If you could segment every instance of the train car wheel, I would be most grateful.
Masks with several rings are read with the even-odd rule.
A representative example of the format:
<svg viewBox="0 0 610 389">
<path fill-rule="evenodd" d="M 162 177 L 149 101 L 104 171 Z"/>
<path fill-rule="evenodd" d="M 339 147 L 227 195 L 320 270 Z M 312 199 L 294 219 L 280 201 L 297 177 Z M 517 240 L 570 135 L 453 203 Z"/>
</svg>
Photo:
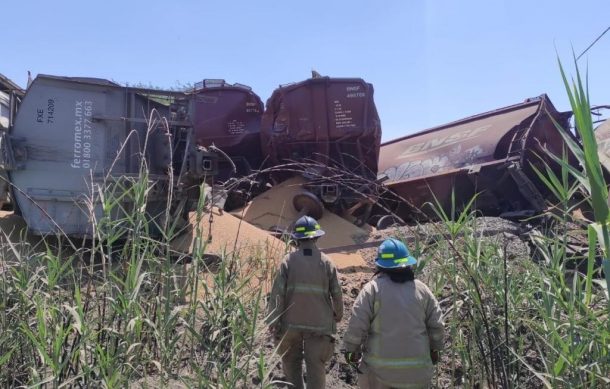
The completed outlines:
<svg viewBox="0 0 610 389">
<path fill-rule="evenodd" d="M 324 207 L 321 201 L 317 196 L 312 193 L 307 191 L 304 191 L 297 194 L 293 197 L 293 205 L 296 210 L 303 213 L 316 219 L 322 218 L 324 210 Z"/>
</svg>

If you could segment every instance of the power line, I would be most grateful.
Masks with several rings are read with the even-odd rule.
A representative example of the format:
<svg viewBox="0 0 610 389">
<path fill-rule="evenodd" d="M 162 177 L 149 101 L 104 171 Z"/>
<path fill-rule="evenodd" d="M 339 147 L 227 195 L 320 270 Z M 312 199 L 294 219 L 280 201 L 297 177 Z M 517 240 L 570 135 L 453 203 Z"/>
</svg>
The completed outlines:
<svg viewBox="0 0 610 389">
<path fill-rule="evenodd" d="M 600 34 L 587 48 L 577 57 L 577 61 L 578 60 L 594 45 L 598 40 L 602 38 L 603 35 L 607 33 L 610 29 L 610 27 L 608 27 L 605 31 Z"/>
</svg>

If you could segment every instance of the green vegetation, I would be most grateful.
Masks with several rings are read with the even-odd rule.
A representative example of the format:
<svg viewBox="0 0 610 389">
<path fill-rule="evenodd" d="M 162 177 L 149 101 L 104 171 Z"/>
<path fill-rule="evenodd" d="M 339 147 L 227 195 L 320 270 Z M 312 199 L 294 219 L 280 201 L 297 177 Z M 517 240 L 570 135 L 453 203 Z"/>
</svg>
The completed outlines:
<svg viewBox="0 0 610 389">
<path fill-rule="evenodd" d="M 467 209 L 459 214 L 459 224 L 446 217 L 438 230 L 449 238 L 419 247 L 419 254 L 425 263 L 424 278 L 441 298 L 447 327 L 448 343 L 441 369 L 441 376 L 452 377 L 451 381 L 438 382 L 439 387 L 454 385 L 469 387 L 485 384 L 491 387 L 518 388 L 524 387 L 573 388 L 604 387 L 610 383 L 610 330 L 605 309 L 607 302 L 604 288 L 586 289 L 588 276 L 569 267 L 575 256 L 570 256 L 567 241 L 561 238 L 565 230 L 563 222 L 555 223 L 544 233 L 532 241 L 538 261 L 513 255 L 515 242 L 502 236 L 485 238 L 474 213 Z"/>
<path fill-rule="evenodd" d="M 193 231 L 195 238 L 192 257 L 171 250 L 170 242 L 179 231 L 169 213 L 160 215 L 152 223 L 145 210 L 155 203 L 153 183 L 149 182 L 144 165 L 139 179 L 127 179 L 109 183 L 89 203 L 102 205 L 102 217 L 96 220 L 91 206 L 93 240 L 79 248 L 66 249 L 61 238 L 54 237 L 43 240 L 34 248 L 24 239 L 18 244 L 4 238 L 3 250 L 6 254 L 0 267 L 0 387 L 126 387 L 130 385 L 157 387 L 178 383 L 190 386 L 231 388 L 269 385 L 270 379 L 257 345 L 265 330 L 260 312 L 263 302 L 261 283 L 252 274 L 269 274 L 263 252 L 248 256 L 226 255 L 216 260 L 205 255 L 205 243 L 200 230 Z M 204 217 L 204 201 L 202 197 L 196 211 L 198 222 Z"/>
<path fill-rule="evenodd" d="M 585 167 L 584 174 L 571 169 L 570 173 L 578 179 L 587 195 L 594 213 L 594 223 L 589 224 L 589 240 L 592 248 L 599 242 L 604 255 L 603 264 L 607 286 L 607 292 L 610 293 L 610 236 L 608 231 L 610 219 L 610 205 L 608 201 L 608 190 L 603 175 L 598 153 L 591 114 L 591 108 L 588 93 L 588 81 L 584 87 L 576 59 L 574 56 L 574 63 L 576 70 L 577 77 L 570 85 L 560 60 L 559 64 L 564 84 L 569 97 L 575 120 L 575 126 L 582 140 L 583 148 L 582 152 L 573 142 L 568 140 L 567 144 L 577 157 L 581 165 Z M 610 304 L 607 305 L 610 311 Z"/>
<path fill-rule="evenodd" d="M 533 235 L 530 243 L 535 251 L 534 259 L 512 257 L 506 239 L 485 239 L 469 206 L 460 213 L 445 214 L 438 204 L 432 205 L 442 222 L 437 231 L 449 238 L 417 249 L 426 264 L 429 281 L 446 303 L 446 318 L 449 341 L 445 366 L 441 367 L 454 381 L 440 385 L 462 384 L 470 388 L 484 383 L 490 387 L 600 388 L 610 386 L 610 324 L 608 320 L 608 293 L 610 282 L 608 223 L 609 219 L 608 194 L 598 157 L 587 92 L 576 66 L 577 80 L 569 83 L 560 62 L 561 73 L 572 105 L 576 126 L 584 147 L 584 151 L 566 134 L 565 140 L 584 168 L 582 172 L 569 165 L 564 156 L 553 156 L 557 166 L 547 166 L 544 172 L 536 171 L 558 200 L 547 213 L 544 233 Z M 574 231 L 588 231 L 588 254 L 583 256 L 573 252 L 568 245 Z M 571 217 L 575 208 L 588 206 L 593 210 L 595 221 L 578 220 Z M 602 254 L 606 284 L 600 280 L 600 266 L 596 265 L 597 254 Z"/>
</svg>

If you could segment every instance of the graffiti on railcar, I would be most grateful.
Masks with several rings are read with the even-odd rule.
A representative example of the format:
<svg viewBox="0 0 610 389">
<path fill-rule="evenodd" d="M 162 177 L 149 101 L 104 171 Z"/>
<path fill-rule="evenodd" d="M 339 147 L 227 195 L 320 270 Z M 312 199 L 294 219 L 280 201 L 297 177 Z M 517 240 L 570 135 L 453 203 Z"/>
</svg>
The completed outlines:
<svg viewBox="0 0 610 389">
<path fill-rule="evenodd" d="M 438 155 L 418 160 L 411 160 L 397 166 L 392 166 L 382 173 L 392 181 L 404 180 L 428 175 L 439 174 L 454 169 L 466 167 L 479 162 L 484 150 L 481 146 L 477 145 L 462 151 L 462 145 L 459 144 L 454 147 L 445 155 Z"/>
</svg>

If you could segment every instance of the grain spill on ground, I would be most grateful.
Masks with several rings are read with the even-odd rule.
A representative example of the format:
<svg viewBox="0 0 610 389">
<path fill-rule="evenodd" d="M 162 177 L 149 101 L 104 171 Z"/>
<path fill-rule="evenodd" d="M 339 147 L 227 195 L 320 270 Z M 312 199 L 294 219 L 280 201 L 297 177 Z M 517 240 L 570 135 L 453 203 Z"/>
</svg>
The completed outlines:
<svg viewBox="0 0 610 389">
<path fill-rule="evenodd" d="M 303 185 L 306 181 L 301 177 L 294 177 L 279 184 L 253 199 L 245 208 L 231 212 L 236 216 L 263 230 L 278 230 L 286 231 L 299 216 L 297 210 L 293 207 L 292 200 L 295 195 L 303 190 Z M 328 233 L 318 240 L 318 247 L 327 248 L 352 245 L 366 241 L 372 233 L 370 226 L 366 229 L 358 227 L 337 215 L 325 210 L 323 216 L 318 221 L 321 228 Z M 351 271 L 366 266 L 365 262 L 358 252 L 354 251 L 330 255 L 340 269 Z"/>
<path fill-rule="evenodd" d="M 286 244 L 281 240 L 243 220 L 236 217 L 229 213 L 214 208 L 212 212 L 212 222 L 210 223 L 209 214 L 204 214 L 199 221 L 196 213 L 190 213 L 190 224 L 185 233 L 172 241 L 172 249 L 183 252 L 192 252 L 195 236 L 198 232 L 206 243 L 205 252 L 220 255 L 224 253 L 228 254 L 238 251 L 243 254 L 264 252 L 268 258 L 277 261 L 283 255 Z"/>
</svg>

